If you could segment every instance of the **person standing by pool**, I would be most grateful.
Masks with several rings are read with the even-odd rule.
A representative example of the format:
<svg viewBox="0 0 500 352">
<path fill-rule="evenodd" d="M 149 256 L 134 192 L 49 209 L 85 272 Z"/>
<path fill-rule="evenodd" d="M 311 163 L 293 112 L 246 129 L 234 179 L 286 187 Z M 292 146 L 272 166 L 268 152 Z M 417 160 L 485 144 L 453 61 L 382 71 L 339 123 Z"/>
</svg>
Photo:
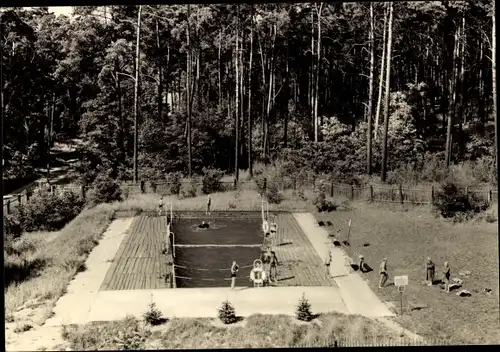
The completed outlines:
<svg viewBox="0 0 500 352">
<path fill-rule="evenodd" d="M 273 251 L 271 251 L 270 266 L 270 271 L 269 269 L 270 274 L 269 277 L 269 281 L 273 281 L 273 282 L 277 283 L 277 266 L 279 265 L 277 257 L 275 252 Z"/>
<path fill-rule="evenodd" d="M 209 194 L 207 198 L 207 204 L 206 211 L 206 215 L 209 215 L 210 214 L 211 202 L 211 195 Z"/>
<path fill-rule="evenodd" d="M 273 219 L 270 226 L 270 233 L 271 235 L 275 235 L 277 232 L 277 227 L 276 218 L 273 218 Z"/>
<path fill-rule="evenodd" d="M 237 271 L 238 273 L 239 267 L 236 262 L 237 261 L 233 261 L 232 263 L 231 270 L 231 290 L 234 290 L 235 286 L 236 275 Z"/>
<path fill-rule="evenodd" d="M 267 220 L 267 218 L 263 220 L 262 228 L 264 233 L 264 235 L 266 238 L 269 234 L 269 224 Z"/>
<path fill-rule="evenodd" d="M 379 283 L 379 288 L 383 288 L 388 278 L 387 267 L 387 258 L 384 258 L 381 263 L 379 269 L 380 280 Z"/>
<path fill-rule="evenodd" d="M 331 278 L 330 271 L 330 266 L 332 258 L 332 254 L 330 250 L 328 250 L 325 260 L 324 264 L 325 266 L 325 272 L 327 277 L 330 278 Z"/>
<path fill-rule="evenodd" d="M 158 204 L 158 216 L 161 216 L 163 211 L 163 196 L 161 196 Z"/>
</svg>

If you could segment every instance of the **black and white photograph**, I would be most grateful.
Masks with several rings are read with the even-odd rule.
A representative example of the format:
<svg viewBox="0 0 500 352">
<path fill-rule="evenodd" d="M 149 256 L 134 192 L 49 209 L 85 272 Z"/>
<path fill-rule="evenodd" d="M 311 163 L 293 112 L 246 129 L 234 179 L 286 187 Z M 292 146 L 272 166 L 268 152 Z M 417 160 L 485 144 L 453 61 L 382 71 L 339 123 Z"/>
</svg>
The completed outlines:
<svg viewBox="0 0 500 352">
<path fill-rule="evenodd" d="M 491 0 L 425 1 L 179 3 L 87 6 L 77 2 L 72 6 L 0 7 L 0 96 L 2 165 L 5 351 L 64 351 L 263 348 L 455 346 L 500 344 L 498 185 L 498 141 L 495 2 Z"/>
</svg>

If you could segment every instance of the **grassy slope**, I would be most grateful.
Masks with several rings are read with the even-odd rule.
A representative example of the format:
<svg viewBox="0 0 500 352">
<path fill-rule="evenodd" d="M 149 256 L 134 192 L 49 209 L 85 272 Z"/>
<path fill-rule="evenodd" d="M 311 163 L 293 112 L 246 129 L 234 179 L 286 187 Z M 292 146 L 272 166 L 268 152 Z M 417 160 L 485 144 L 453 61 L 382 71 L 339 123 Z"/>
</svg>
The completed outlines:
<svg viewBox="0 0 500 352">
<path fill-rule="evenodd" d="M 345 340 L 356 340 L 359 344 L 363 341 L 373 344 L 382 343 L 388 344 L 390 340 L 397 340 L 399 335 L 366 318 L 358 316 L 350 316 L 332 313 L 323 315 L 309 323 L 301 323 L 292 317 L 286 316 L 253 315 L 243 321 L 231 326 L 224 326 L 218 321 L 214 319 L 173 319 L 164 326 L 156 327 L 153 332 L 133 319 L 127 319 L 117 322 L 96 323 L 79 326 L 69 326 L 63 328 L 63 337 L 70 343 L 72 350 L 90 350 L 100 348 L 110 348 L 114 349 L 126 346 L 138 349 L 151 347 L 168 348 L 240 348 L 317 347 L 324 346 L 341 337 Z M 118 340 L 115 336 L 129 335 Z M 124 335 L 125 331 L 132 332 Z"/>
<path fill-rule="evenodd" d="M 422 304 L 429 307 L 420 310 L 416 310 L 396 319 L 403 326 L 425 337 L 449 338 L 456 343 L 500 343 L 498 293 L 498 267 L 497 224 L 483 221 L 475 221 L 465 224 L 453 224 L 432 216 L 428 208 L 423 207 L 404 211 L 397 207 L 389 208 L 378 205 L 356 204 L 351 211 L 317 215 L 318 220 L 331 220 L 333 225 L 329 232 L 335 233 L 340 229 L 342 234 L 338 240 L 345 240 L 349 218 L 353 218 L 350 239 L 351 246 L 346 249 L 353 259 L 355 254 L 363 254 L 367 263 L 375 270 L 364 274 L 370 285 L 379 296 L 386 301 L 393 301 L 399 309 L 399 294 L 393 285 L 382 290 L 378 289 L 378 267 L 383 257 L 387 257 L 391 284 L 394 275 L 409 275 L 409 285 L 404 295 L 410 303 L 418 305 Z M 451 278 L 457 277 L 464 280 L 463 288 L 471 292 L 473 296 L 464 298 L 442 292 L 438 287 L 427 287 L 421 283 L 425 278 L 424 262 L 430 255 L 437 266 L 437 278 L 441 278 L 441 271 L 446 260 L 451 264 Z M 469 279 L 459 275 L 459 271 L 469 270 L 473 273 Z M 490 296 L 482 292 L 484 288 L 494 289 Z M 364 247 L 365 242 L 370 246 Z"/>
</svg>

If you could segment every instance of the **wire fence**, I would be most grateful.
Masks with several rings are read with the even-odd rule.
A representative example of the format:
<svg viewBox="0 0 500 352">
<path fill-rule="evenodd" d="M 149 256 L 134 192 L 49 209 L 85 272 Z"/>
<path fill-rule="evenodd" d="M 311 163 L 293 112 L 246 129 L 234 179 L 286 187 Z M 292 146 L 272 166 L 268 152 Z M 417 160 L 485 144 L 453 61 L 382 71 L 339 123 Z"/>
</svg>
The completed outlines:
<svg viewBox="0 0 500 352">
<path fill-rule="evenodd" d="M 353 201 L 381 203 L 394 203 L 420 205 L 429 205 L 434 203 L 436 193 L 439 189 L 433 186 L 411 188 L 400 185 L 387 185 L 373 184 L 358 186 L 335 183 L 325 179 L 285 177 L 273 180 L 273 184 L 280 191 L 292 190 L 297 195 L 307 191 L 312 191 L 321 185 L 330 197 L 346 199 Z M 172 190 L 180 188 L 180 194 L 186 197 L 199 195 L 203 194 L 202 190 L 203 184 L 199 181 L 181 181 L 179 188 L 179 183 L 148 181 L 133 182 L 125 181 L 120 186 L 125 197 L 135 194 L 147 194 L 172 195 Z M 21 193 L 13 195 L 8 199 L 4 199 L 3 210 L 5 214 L 10 214 L 17 205 L 26 203 L 34 192 L 40 189 L 49 190 L 53 192 L 68 190 L 78 193 L 85 199 L 88 192 L 92 191 L 92 187 L 72 184 L 64 185 L 39 186 L 34 185 Z M 489 186 L 481 186 L 477 187 L 461 187 L 462 191 L 467 195 L 491 204 L 498 201 L 498 191 Z M 237 190 L 249 190 L 258 191 L 263 189 L 258 187 L 256 181 L 241 181 L 237 183 L 230 181 L 220 181 L 218 192 Z M 264 179 L 263 188 L 267 188 L 270 182 Z"/>
</svg>

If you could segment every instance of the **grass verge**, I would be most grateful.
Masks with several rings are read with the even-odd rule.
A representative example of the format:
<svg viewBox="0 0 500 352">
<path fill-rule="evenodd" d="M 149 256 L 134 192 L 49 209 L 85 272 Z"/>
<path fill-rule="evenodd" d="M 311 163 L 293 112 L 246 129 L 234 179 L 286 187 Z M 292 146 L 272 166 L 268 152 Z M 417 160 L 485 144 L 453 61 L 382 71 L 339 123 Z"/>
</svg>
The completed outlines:
<svg viewBox="0 0 500 352">
<path fill-rule="evenodd" d="M 497 224 L 478 219 L 467 223 L 453 224 L 432 215 L 427 207 L 418 207 L 404 210 L 396 206 L 390 207 L 368 204 L 355 204 L 350 211 L 316 214 L 318 220 L 330 221 L 334 224 L 326 229 L 340 241 L 346 240 L 349 219 L 353 218 L 349 241 L 351 246 L 344 247 L 349 255 L 356 260 L 358 254 L 364 255 L 365 261 L 374 270 L 363 275 L 380 298 L 388 302 L 393 302 L 399 312 L 399 294 L 393 284 L 393 277 L 397 275 L 409 275 L 409 284 L 404 294 L 405 314 L 395 320 L 403 326 L 425 338 L 444 338 L 456 343 L 488 344 L 500 342 L 498 294 L 498 265 Z M 436 278 L 440 280 L 444 262 L 449 261 L 451 268 L 451 278 L 459 278 L 465 281 L 462 288 L 472 292 L 472 297 L 459 297 L 453 293 L 445 293 L 437 286 L 429 287 L 424 284 L 425 276 L 425 261 L 429 255 L 436 264 Z M 388 258 L 389 286 L 383 289 L 378 289 L 378 266 L 384 257 Z M 460 276 L 458 272 L 471 271 L 470 277 Z M 492 289 L 492 294 L 485 294 L 484 288 Z"/>
<path fill-rule="evenodd" d="M 131 317 L 121 321 L 96 323 L 77 326 L 66 326 L 62 328 L 62 337 L 68 342 L 73 350 L 87 350 L 133 348 L 140 349 L 156 347 L 168 349 L 187 348 L 198 348 L 202 349 L 217 348 L 265 348 L 288 347 L 322 347 L 333 344 L 335 340 L 346 345 L 397 345 L 403 343 L 399 335 L 378 322 L 359 316 L 354 316 L 331 313 L 320 316 L 310 323 L 302 323 L 289 316 L 277 315 L 253 315 L 236 324 L 227 326 L 221 326 L 213 319 L 173 319 L 165 325 L 152 330 L 146 325 Z"/>
</svg>

